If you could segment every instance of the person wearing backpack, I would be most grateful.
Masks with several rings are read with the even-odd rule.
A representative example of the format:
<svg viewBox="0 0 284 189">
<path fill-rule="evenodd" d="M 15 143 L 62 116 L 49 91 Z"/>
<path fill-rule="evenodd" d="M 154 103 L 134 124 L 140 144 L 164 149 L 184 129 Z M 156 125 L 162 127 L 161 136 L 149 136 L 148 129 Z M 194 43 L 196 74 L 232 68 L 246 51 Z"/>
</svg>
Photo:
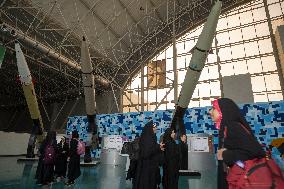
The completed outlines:
<svg viewBox="0 0 284 189">
<path fill-rule="evenodd" d="M 40 147 L 39 151 L 40 155 L 37 169 L 36 174 L 37 184 L 42 185 L 48 185 L 52 183 L 54 179 L 54 168 L 56 156 L 57 149 L 56 138 L 56 132 L 54 131 L 49 131 L 45 139 Z"/>
<path fill-rule="evenodd" d="M 218 164 L 218 178 L 217 189 L 224 189 L 283 189 L 284 187 L 283 176 L 279 168 L 272 159 L 267 158 L 264 150 L 255 137 L 250 126 L 245 119 L 237 105 L 230 99 L 226 98 L 220 98 L 212 102 L 213 107 L 210 113 L 212 119 L 219 131 L 219 141 L 217 154 Z M 228 171 L 224 171 L 226 167 Z"/>
<path fill-rule="evenodd" d="M 80 166 L 80 155 L 82 155 L 78 153 L 78 149 L 79 137 L 78 130 L 77 132 L 76 130 L 72 132 L 72 138 L 70 142 L 70 149 L 69 153 L 70 157 L 68 167 L 68 172 L 67 174 L 68 180 L 65 184 L 68 186 L 72 185 L 75 183 L 75 179 L 76 179 L 81 175 Z"/>
<path fill-rule="evenodd" d="M 127 143 L 126 148 L 127 146 L 127 151 L 129 154 L 130 164 L 127 173 L 126 180 L 132 180 L 132 185 L 134 185 L 135 179 L 136 170 L 139 157 L 139 137 L 136 137 L 133 142 Z"/>
</svg>

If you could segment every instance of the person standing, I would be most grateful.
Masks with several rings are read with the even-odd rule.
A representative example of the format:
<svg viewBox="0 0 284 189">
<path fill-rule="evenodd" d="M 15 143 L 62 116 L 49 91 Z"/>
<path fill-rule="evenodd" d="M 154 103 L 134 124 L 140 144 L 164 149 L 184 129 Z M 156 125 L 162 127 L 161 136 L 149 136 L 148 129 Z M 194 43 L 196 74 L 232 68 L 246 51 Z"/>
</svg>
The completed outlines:
<svg viewBox="0 0 284 189">
<path fill-rule="evenodd" d="M 220 98 L 212 102 L 213 107 L 210 113 L 212 119 L 215 123 L 216 127 L 219 131 L 219 148 L 217 152 L 217 158 L 219 162 L 218 173 L 218 189 L 228 188 L 231 189 L 245 189 L 260 188 L 264 189 L 273 188 L 277 189 L 284 188 L 283 177 L 281 171 L 280 172 L 274 167 L 270 165 L 265 153 L 260 144 L 255 137 L 250 126 L 245 119 L 237 105 L 230 99 L 226 98 Z M 228 173 L 227 176 L 224 172 L 222 161 L 228 169 Z"/>
<path fill-rule="evenodd" d="M 180 166 L 180 170 L 188 170 L 188 151 L 187 136 L 184 134 L 180 136 L 180 143 L 178 144 L 179 150 L 179 154 L 180 160 L 179 158 Z"/>
<path fill-rule="evenodd" d="M 165 145 L 164 157 L 163 176 L 163 188 L 166 189 L 178 189 L 179 169 L 179 157 L 180 159 L 179 153 L 178 146 L 175 141 L 176 134 L 173 128 L 167 128 L 164 135 L 163 141 Z"/>
<path fill-rule="evenodd" d="M 52 183 L 54 178 L 54 168 L 56 156 L 57 147 L 56 146 L 56 132 L 54 131 L 49 131 L 39 150 L 40 154 L 39 161 L 36 173 L 37 184 L 42 185 L 48 185 Z"/>
<path fill-rule="evenodd" d="M 57 154 L 55 166 L 55 175 L 56 175 L 58 179 L 64 179 L 66 175 L 67 167 L 67 162 L 69 151 L 69 146 L 67 142 L 65 137 L 62 137 L 60 142 L 57 145 Z"/>
<path fill-rule="evenodd" d="M 70 142 L 70 151 L 69 153 L 70 157 L 68 167 L 68 175 L 67 173 L 68 180 L 66 183 L 67 186 L 73 185 L 75 183 L 75 179 L 76 179 L 81 175 L 80 166 L 80 156 L 77 152 L 77 148 L 79 140 L 79 136 L 78 131 L 73 131 L 72 134 L 72 138 Z"/>
<path fill-rule="evenodd" d="M 160 171 L 159 166 L 161 153 L 164 148 L 162 142 L 161 145 L 157 144 L 157 138 L 155 133 L 157 128 L 156 129 L 156 125 L 153 124 L 153 121 L 149 121 L 144 127 L 139 141 L 139 155 L 135 177 L 133 183 L 133 189 L 155 189 L 159 188 L 160 178 Z"/>
</svg>

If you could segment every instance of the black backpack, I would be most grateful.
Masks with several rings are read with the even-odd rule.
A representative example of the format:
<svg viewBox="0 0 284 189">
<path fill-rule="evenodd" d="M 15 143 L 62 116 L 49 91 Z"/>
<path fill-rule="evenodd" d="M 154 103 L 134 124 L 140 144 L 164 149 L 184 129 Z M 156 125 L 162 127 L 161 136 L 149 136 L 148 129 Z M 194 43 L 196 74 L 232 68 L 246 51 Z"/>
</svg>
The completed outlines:
<svg viewBox="0 0 284 189">
<path fill-rule="evenodd" d="M 139 138 L 138 138 L 134 139 L 134 141 L 130 142 L 128 142 L 124 143 L 121 151 L 122 154 L 127 154 L 129 155 L 129 159 L 132 160 L 138 160 L 139 158 Z"/>
</svg>

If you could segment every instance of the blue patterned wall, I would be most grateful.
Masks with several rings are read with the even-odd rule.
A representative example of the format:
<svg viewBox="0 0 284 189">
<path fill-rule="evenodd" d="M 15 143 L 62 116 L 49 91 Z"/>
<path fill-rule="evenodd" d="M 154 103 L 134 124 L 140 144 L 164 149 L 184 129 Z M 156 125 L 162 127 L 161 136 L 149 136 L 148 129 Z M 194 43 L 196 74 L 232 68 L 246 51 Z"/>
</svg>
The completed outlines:
<svg viewBox="0 0 284 189">
<path fill-rule="evenodd" d="M 157 136 L 159 140 L 160 136 L 169 125 L 171 121 L 173 110 L 164 110 L 166 111 L 146 112 L 138 112 L 119 114 L 105 114 L 97 115 L 97 124 L 99 128 L 99 136 L 108 135 L 115 135 L 122 134 L 127 136 L 131 140 L 140 135 L 142 131 L 143 126 L 150 118 L 157 124 L 158 128 Z M 260 142 L 264 144 L 270 144 L 271 140 L 275 138 L 284 137 L 284 101 L 277 102 L 262 103 L 248 104 L 244 104 L 240 105 L 240 109 L 245 115 L 248 122 L 251 126 Z M 204 133 L 213 134 L 215 137 L 214 142 L 216 148 L 218 141 L 217 135 L 218 131 L 216 130 L 208 113 L 210 108 L 211 107 L 206 107 L 202 108 L 195 108 L 187 110 L 184 118 L 187 134 Z M 73 117 L 69 117 L 67 125 L 67 135 L 71 134 L 72 130 L 78 130 L 81 138 L 85 141 L 86 139 L 86 128 L 87 118 L 84 116 L 75 116 Z M 100 153 L 100 149 L 96 152 L 92 152 L 94 156 L 98 157 Z"/>
</svg>

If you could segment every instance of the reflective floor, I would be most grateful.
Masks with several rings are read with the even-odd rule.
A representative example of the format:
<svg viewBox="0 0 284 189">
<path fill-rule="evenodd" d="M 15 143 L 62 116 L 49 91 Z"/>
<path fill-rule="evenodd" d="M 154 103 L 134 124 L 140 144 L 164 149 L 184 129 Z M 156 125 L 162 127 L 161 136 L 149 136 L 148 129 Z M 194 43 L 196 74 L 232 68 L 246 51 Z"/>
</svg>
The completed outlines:
<svg viewBox="0 0 284 189">
<path fill-rule="evenodd" d="M 110 166 L 97 165 L 96 167 L 81 167 L 81 175 L 76 181 L 75 185 L 70 187 L 64 186 L 63 182 L 56 182 L 49 186 L 37 186 L 35 183 L 34 177 L 37 165 L 37 162 L 17 163 L 17 159 L 20 157 L 0 157 L 0 189 L 25 189 L 44 188 L 61 189 L 65 188 L 84 189 L 90 188 L 93 189 L 132 189 L 131 182 L 125 180 L 125 172 L 122 168 Z M 186 189 L 188 188 L 193 189 L 216 189 L 216 175 L 215 171 L 205 171 L 201 172 L 201 176 L 197 177 L 188 177 L 184 176 L 180 177 L 179 182 L 179 189 Z"/>
</svg>

